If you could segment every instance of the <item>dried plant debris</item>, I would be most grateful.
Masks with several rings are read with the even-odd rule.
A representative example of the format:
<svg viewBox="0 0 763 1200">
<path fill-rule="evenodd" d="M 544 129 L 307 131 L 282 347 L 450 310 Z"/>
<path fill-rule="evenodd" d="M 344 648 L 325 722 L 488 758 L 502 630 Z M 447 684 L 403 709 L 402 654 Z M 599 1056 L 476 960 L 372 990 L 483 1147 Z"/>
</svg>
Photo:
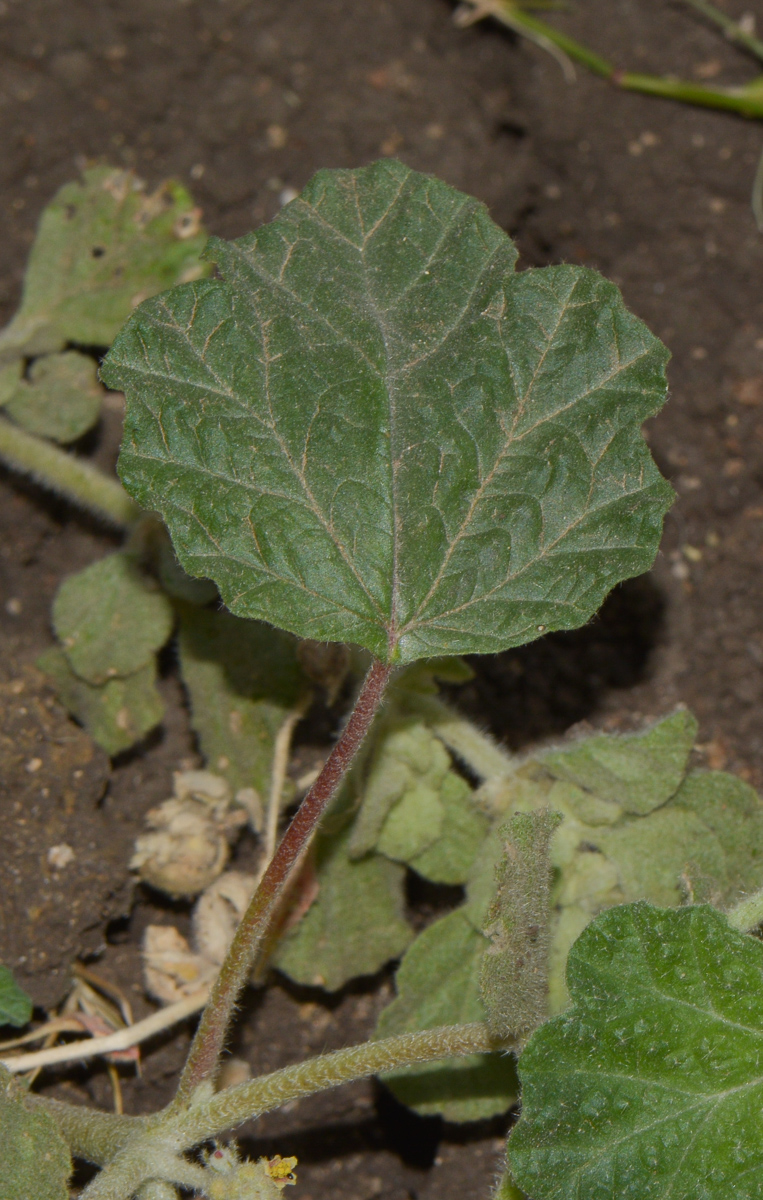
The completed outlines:
<svg viewBox="0 0 763 1200">
<path fill-rule="evenodd" d="M 225 779 L 206 771 L 187 771 L 174 774 L 174 795 L 145 815 L 149 831 L 138 837 L 130 865 L 144 882 L 174 897 L 197 896 L 222 873 L 228 860 L 231 842 L 247 821 L 247 811 L 232 806 L 232 793 Z"/>
</svg>

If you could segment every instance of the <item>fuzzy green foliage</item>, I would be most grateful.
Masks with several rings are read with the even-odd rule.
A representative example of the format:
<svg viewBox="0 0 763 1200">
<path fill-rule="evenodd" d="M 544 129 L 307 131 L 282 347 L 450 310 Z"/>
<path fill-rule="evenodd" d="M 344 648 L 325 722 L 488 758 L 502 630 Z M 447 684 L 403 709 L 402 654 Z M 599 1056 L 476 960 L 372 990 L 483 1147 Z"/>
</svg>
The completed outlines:
<svg viewBox="0 0 763 1200">
<path fill-rule="evenodd" d="M 24 1027 L 32 1017 L 32 1003 L 31 999 L 15 980 L 11 970 L 6 966 L 0 963 L 0 1025 L 10 1025 L 18 1027 Z"/>
<path fill-rule="evenodd" d="M 185 279 L 198 278 L 209 271 L 199 256 L 206 239 L 188 193 L 179 183 L 169 182 L 149 196 L 131 171 L 99 166 L 85 171 L 81 182 L 65 184 L 42 215 L 26 271 L 20 309 L 8 327 L 0 333 L 0 362 L 59 351 L 68 341 L 88 346 L 108 346 L 138 301 Z"/>
<path fill-rule="evenodd" d="M 544 810 L 531 813 L 516 813 L 498 832 L 504 841 L 505 853 L 496 871 L 495 894 L 488 912 L 485 933 L 490 942 L 482 958 L 481 991 L 488 1027 L 496 1040 L 526 1036 L 546 1019 L 548 1011 L 548 957 L 549 897 L 551 880 L 550 840 L 562 818 L 561 814 Z"/>
<path fill-rule="evenodd" d="M 126 677 L 146 666 L 156 652 L 168 639 L 173 623 L 172 607 L 166 597 L 127 554 L 119 552 L 107 556 L 65 580 L 59 588 L 54 601 L 52 614 L 54 628 L 72 670 L 86 682 L 97 685 L 117 677 Z"/>
<path fill-rule="evenodd" d="M 103 378 L 127 394 L 126 426 L 119 471 L 128 491 L 147 509 L 162 512 L 185 570 L 215 579 L 230 610 L 315 639 L 357 642 L 385 661 L 406 662 L 439 654 L 494 651 L 529 641 L 548 629 L 574 628 L 589 618 L 615 583 L 651 564 L 672 493 L 652 462 L 639 426 L 664 403 L 666 350 L 624 307 L 617 289 L 589 269 L 567 266 L 514 274 L 517 250 L 477 201 L 391 160 L 354 171 L 320 172 L 274 222 L 232 244 L 213 239 L 207 251 L 223 277 L 184 285 L 142 304 L 118 336 L 103 366 Z"/>
<path fill-rule="evenodd" d="M 509 1141 L 509 1162 L 516 1182 L 537 1200 L 657 1200 L 669 1195 L 674 1200 L 727 1200 L 758 1200 L 763 1194 L 763 1148 L 759 1134 L 763 1087 L 759 1069 L 763 1051 L 763 945 L 757 940 L 732 930 L 722 915 L 707 905 L 664 911 L 639 902 L 600 915 L 573 946 L 567 968 L 572 1007 L 537 1031 L 520 1058 L 523 1114 Z"/>
<path fill-rule="evenodd" d="M 27 431 L 65 444 L 74 441 L 88 431 L 98 420 L 104 393 L 98 383 L 96 361 L 92 358 L 74 350 L 37 358 L 31 365 L 27 379 L 19 378 L 3 403 L 6 412 Z"/>
<path fill-rule="evenodd" d="M 73 671 L 64 652 L 57 647 L 52 647 L 37 659 L 37 664 L 50 678 L 63 705 L 87 729 L 94 741 L 112 756 L 130 748 L 160 722 L 164 713 L 164 707 L 156 686 L 156 664 L 153 658 L 141 668 L 126 677 L 111 679 L 100 685 L 89 684 Z"/>
<path fill-rule="evenodd" d="M 71 1158 L 67 1147 L 52 1118 L 45 1112 L 38 1109 L 31 1110 L 25 1103 L 24 1090 L 4 1068 L 0 1066 L 0 1182 L 3 1200 L 69 1200 L 68 1182 L 72 1169 Z"/>
</svg>

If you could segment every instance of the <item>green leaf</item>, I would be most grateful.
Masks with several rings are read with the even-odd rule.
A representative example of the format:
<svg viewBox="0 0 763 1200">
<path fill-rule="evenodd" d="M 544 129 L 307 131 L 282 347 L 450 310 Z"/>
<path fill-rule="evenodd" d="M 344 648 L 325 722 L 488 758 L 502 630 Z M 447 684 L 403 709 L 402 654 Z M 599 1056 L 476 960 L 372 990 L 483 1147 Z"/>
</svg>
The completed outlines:
<svg viewBox="0 0 763 1200">
<path fill-rule="evenodd" d="M 210 768 L 226 778 L 234 791 L 251 786 L 265 799 L 269 789 L 275 735 L 307 686 L 297 659 L 297 646 L 294 638 L 261 623 L 244 621 L 223 611 L 213 611 L 180 604 L 179 650 L 181 671 L 190 701 L 192 726 L 198 735 L 200 747 Z"/>
<path fill-rule="evenodd" d="M 281 944 L 274 961 L 277 967 L 297 982 L 336 990 L 352 978 L 374 974 L 389 961 L 400 956 L 413 939 L 413 931 L 404 918 L 403 868 L 373 855 L 354 862 L 348 855 L 348 834 L 346 830 L 338 836 L 318 836 L 315 867 L 319 892 L 308 912 Z"/>
<path fill-rule="evenodd" d="M 17 1027 L 22 1027 L 30 1021 L 32 1014 L 32 1003 L 31 999 L 15 980 L 9 968 L 4 965 L 0 964 L 0 1025 L 11 1025 Z"/>
<path fill-rule="evenodd" d="M 763 1143 L 759 1134 L 763 1089 L 760 1066 L 763 1059 L 763 944 L 733 931 L 720 913 L 706 906 L 661 911 L 641 903 L 612 909 L 595 920 L 576 943 L 569 956 L 568 981 L 574 1007 L 536 1031 L 520 1059 L 523 1105 L 521 1118 L 509 1141 L 509 1163 L 517 1184 L 537 1200 L 686 1200 L 759 1200 L 763 1193 Z"/>
<path fill-rule="evenodd" d="M 379 1038 L 399 1033 L 470 1021 L 484 1021 L 486 1016 L 479 992 L 480 964 L 488 943 L 458 909 L 432 924 L 421 933 L 404 956 L 396 976 L 397 997 L 381 1014 L 375 1034 Z M 506 1055 L 470 1055 L 472 1056 L 401 1069 L 382 1077 L 400 1100 L 423 1114 L 441 1113 L 447 1120 L 460 1121 L 479 1120 L 505 1111 L 516 1099 L 517 1084 L 513 1061 Z"/>
<path fill-rule="evenodd" d="M 715 894 L 699 897 L 717 904 L 730 905 L 740 899 L 742 894 L 756 890 L 763 884 L 763 805 L 755 790 L 742 780 L 732 775 L 717 771 L 694 771 L 687 775 L 671 803 L 695 814 L 715 835 L 725 860 L 725 871 L 714 881 L 718 890 Z"/>
<path fill-rule="evenodd" d="M 490 942 L 482 960 L 481 994 L 489 1030 L 496 1040 L 525 1036 L 546 1019 L 548 1014 L 549 893 L 551 880 L 549 849 L 552 835 L 563 818 L 561 814 L 547 809 L 539 812 L 515 814 L 499 831 L 504 843 L 504 856 L 496 872 L 496 890 L 484 931 Z"/>
<path fill-rule="evenodd" d="M 98 166 L 84 172 L 81 182 L 65 184 L 43 213 L 27 267 L 20 310 L 0 336 L 0 361 L 58 351 L 68 342 L 100 346 L 108 345 L 138 302 L 183 280 L 196 279 L 209 272 L 199 257 L 206 240 L 190 195 L 177 182 L 168 182 L 148 196 L 133 172 Z"/>
<path fill-rule="evenodd" d="M 79 720 L 91 736 L 109 755 L 113 756 L 131 747 L 160 722 L 165 710 L 156 688 L 156 664 L 154 658 L 132 675 L 112 679 L 101 685 L 90 684 L 74 673 L 64 652 L 54 646 L 39 657 L 37 664 L 52 680 L 59 698 L 68 711 Z"/>
<path fill-rule="evenodd" d="M 685 773 L 697 730 L 697 720 L 687 711 L 678 711 L 646 732 L 633 735 L 602 735 L 584 739 L 576 746 L 544 755 L 542 761 L 551 773 L 594 792 L 601 799 L 618 803 L 629 813 L 643 816 L 666 802 L 677 790 Z"/>
<path fill-rule="evenodd" d="M 488 819 L 475 808 L 474 794 L 467 782 L 453 771 L 449 771 L 440 789 L 439 798 L 442 809 L 442 823 L 440 837 L 421 852 L 405 860 L 410 867 L 423 877 L 436 883 L 449 884 L 460 884 L 466 881 L 489 827 Z"/>
<path fill-rule="evenodd" d="M 131 675 L 146 665 L 167 640 L 172 630 L 173 612 L 170 602 L 153 581 L 140 571 L 132 558 L 121 551 L 107 556 L 67 579 L 61 584 L 55 598 L 52 611 L 54 628 L 73 671 L 86 682 L 98 685 L 116 677 Z"/>
<path fill-rule="evenodd" d="M 639 429 L 664 401 L 666 349 L 625 308 L 616 288 L 588 269 L 567 265 L 513 274 L 517 250 L 476 200 L 389 159 L 360 170 L 321 172 L 272 223 L 232 244 L 213 239 L 208 250 L 223 278 L 185 285 L 142 305 L 119 335 L 103 367 L 104 380 L 128 394 L 120 473 L 126 488 L 148 509 L 162 512 L 185 570 L 215 579 L 229 608 L 241 616 L 264 619 L 307 638 L 356 642 L 381 659 L 403 663 L 430 656 L 498 651 L 586 621 L 616 582 L 647 569 L 655 555 L 671 489 L 658 474 Z"/>
<path fill-rule="evenodd" d="M 0 1067 L 0 1179 L 3 1200 L 69 1200 L 68 1181 L 72 1171 L 72 1163 L 68 1148 L 51 1116 L 40 1108 L 27 1107 L 23 1091 L 4 1068 Z"/>
<path fill-rule="evenodd" d="M 5 404 L 6 410 L 15 422 L 31 433 L 50 438 L 64 444 L 74 441 L 88 431 L 98 420 L 104 393 L 97 381 L 97 367 L 93 358 L 75 351 L 39 357 L 31 366 L 28 380 L 20 380 Z"/>
</svg>

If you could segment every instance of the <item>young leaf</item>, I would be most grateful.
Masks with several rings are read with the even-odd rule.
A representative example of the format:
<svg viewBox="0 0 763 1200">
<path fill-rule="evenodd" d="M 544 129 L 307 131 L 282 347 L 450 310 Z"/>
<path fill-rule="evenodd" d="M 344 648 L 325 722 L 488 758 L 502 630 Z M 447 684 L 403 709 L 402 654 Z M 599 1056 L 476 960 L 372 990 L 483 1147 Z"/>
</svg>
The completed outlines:
<svg viewBox="0 0 763 1200">
<path fill-rule="evenodd" d="M 549 893 L 551 880 L 550 851 L 551 837 L 563 818 L 560 813 L 544 810 L 533 814 L 517 813 L 500 831 L 504 841 L 505 855 L 496 872 L 496 893 L 489 912 L 485 934 L 491 940 L 482 960 L 481 993 L 490 1032 L 497 1040 L 526 1035 L 544 1021 L 548 1014 Z"/>
<path fill-rule="evenodd" d="M 591 791 L 604 800 L 618 803 L 629 813 L 644 816 L 667 801 L 677 790 L 685 773 L 697 730 L 697 720 L 687 711 L 678 711 L 646 732 L 632 735 L 602 735 L 584 739 L 577 745 L 544 755 L 542 761 L 551 773 Z"/>
<path fill-rule="evenodd" d="M 376 1037 L 471 1021 L 484 1021 L 486 1016 L 479 992 L 480 964 L 488 943 L 464 916 L 462 910 L 456 910 L 432 924 L 421 933 L 404 956 L 396 977 L 397 997 L 382 1013 L 376 1028 Z M 505 1055 L 483 1055 L 401 1069 L 384 1076 L 384 1080 L 400 1100 L 423 1114 L 441 1113 L 447 1120 L 460 1121 L 479 1120 L 505 1111 L 516 1099 L 517 1084 L 513 1061 Z"/>
<path fill-rule="evenodd" d="M 209 268 L 198 259 L 206 239 L 189 193 L 178 183 L 170 181 L 148 196 L 133 172 L 98 166 L 84 172 L 81 182 L 65 184 L 43 213 L 27 267 L 21 306 L 11 323 L 0 334 L 0 362 L 61 350 L 67 342 L 100 346 L 109 345 L 137 301 L 182 281 L 207 275 Z"/>
<path fill-rule="evenodd" d="M 172 630 L 173 614 L 171 604 L 155 583 L 143 574 L 128 555 L 118 552 L 107 556 L 65 580 L 57 592 L 53 606 L 53 624 L 72 670 L 87 683 L 98 685 L 116 677 L 131 675 L 147 664 L 154 654 L 167 640 Z"/>
<path fill-rule="evenodd" d="M 763 944 L 732 930 L 720 912 L 705 906 L 661 911 L 639 902 L 607 911 L 588 927 L 569 954 L 568 981 L 574 1007 L 537 1030 L 519 1060 L 523 1105 L 521 1118 L 509 1140 L 509 1163 L 517 1184 L 537 1200 L 664 1200 L 728 1200 L 759 1200 L 763 1193 L 763 1144 L 759 1135 L 763 1087 L 760 1066 L 763 1056 Z"/>
<path fill-rule="evenodd" d="M 68 711 L 79 720 L 96 743 L 113 756 L 131 747 L 160 722 L 165 709 L 156 688 L 156 664 L 153 658 L 132 675 L 112 679 L 101 685 L 91 685 L 74 673 L 64 652 L 53 646 L 36 660 L 39 668 L 52 678 L 59 699 Z"/>
<path fill-rule="evenodd" d="M 275 737 L 289 711 L 293 709 L 306 686 L 297 658 L 295 639 L 261 623 L 243 621 L 226 613 L 179 604 L 180 617 L 179 646 L 181 673 L 189 695 L 192 724 L 210 769 L 225 776 L 234 791 L 253 786 L 264 800 L 269 788 Z"/>
<path fill-rule="evenodd" d="M 68 1182 L 72 1169 L 71 1155 L 52 1117 L 39 1108 L 30 1109 L 25 1106 L 23 1092 L 6 1070 L 0 1066 L 0 1177 L 3 1200 L 69 1200 Z"/>
<path fill-rule="evenodd" d="M 443 782 L 439 794 L 442 811 L 441 835 L 424 850 L 404 860 L 416 873 L 433 882 L 451 885 L 465 883 L 473 863 L 489 827 L 487 818 L 475 808 L 472 788 L 451 769 Z"/>
<path fill-rule="evenodd" d="M 347 854 L 348 833 L 337 836 L 318 836 L 315 865 L 318 894 L 307 913 L 282 943 L 275 959 L 275 965 L 297 982 L 337 990 L 351 978 L 375 973 L 390 960 L 399 957 L 415 936 L 404 918 L 403 868 L 372 855 L 355 862 Z"/>
<path fill-rule="evenodd" d="M 650 566 L 672 490 L 658 474 L 639 429 L 664 401 L 666 349 L 625 309 L 616 287 L 584 267 L 562 266 L 514 274 L 516 248 L 476 201 L 393 160 L 358 170 L 324 171 L 270 224 L 232 244 L 213 239 L 209 251 L 223 278 L 185 285 L 141 305 L 119 335 L 103 366 L 103 379 L 128 394 L 120 473 L 126 488 L 148 509 L 162 512 L 185 570 L 215 579 L 230 610 L 315 639 L 357 642 L 384 661 L 408 662 L 435 655 L 498 651 L 585 622 L 615 583 Z"/>
<path fill-rule="evenodd" d="M 9 968 L 0 963 L 0 1026 L 7 1025 L 22 1027 L 28 1023 L 32 1015 L 32 1003 L 31 999 L 15 980 Z"/>
<path fill-rule="evenodd" d="M 5 409 L 14 421 L 29 432 L 66 444 L 79 438 L 98 421 L 104 392 L 98 383 L 96 362 L 90 357 L 75 351 L 39 357 L 32 365 L 28 380 L 20 380 L 5 404 Z"/>
</svg>

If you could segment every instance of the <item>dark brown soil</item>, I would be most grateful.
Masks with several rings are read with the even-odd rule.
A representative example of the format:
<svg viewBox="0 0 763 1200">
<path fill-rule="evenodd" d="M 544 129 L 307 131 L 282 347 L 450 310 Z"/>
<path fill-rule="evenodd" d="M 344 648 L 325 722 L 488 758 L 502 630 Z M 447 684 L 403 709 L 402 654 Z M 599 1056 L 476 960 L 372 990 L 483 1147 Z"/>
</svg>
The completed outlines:
<svg viewBox="0 0 763 1200">
<path fill-rule="evenodd" d="M 619 589 L 590 627 L 481 663 L 477 680 L 462 690 L 461 704 L 513 746 L 557 734 L 579 720 L 616 725 L 687 703 L 698 715 L 707 762 L 763 784 L 763 613 L 758 598 L 763 549 L 763 238 L 755 229 L 748 198 L 763 136 L 759 124 L 619 92 L 583 73 L 569 85 L 551 58 L 491 25 L 457 32 L 447 0 L 1 0 L 0 5 L 0 212 L 3 220 L 0 319 L 11 317 L 40 208 L 87 158 L 132 165 L 153 184 L 172 174 L 191 185 L 213 233 L 234 237 L 276 214 L 284 188 L 299 188 L 318 167 L 354 166 L 391 153 L 482 198 L 520 244 L 523 266 L 566 260 L 594 266 L 621 285 L 628 303 L 672 349 L 671 403 L 648 431 L 654 455 L 679 492 L 652 575 Z M 42 1006 L 59 999 L 72 956 L 85 955 L 128 993 L 138 1016 L 149 1011 L 140 983 L 137 946 L 148 921 L 181 921 L 185 915 L 139 894 L 132 910 L 126 865 L 141 813 L 169 792 L 171 770 L 196 761 L 180 690 L 170 668 L 163 685 L 169 713 L 163 729 L 140 751 L 111 766 L 54 705 L 31 664 L 51 640 L 47 613 L 61 577 L 99 557 L 112 542 L 96 524 L 5 475 L 0 510 L 0 701 L 5 870 L 0 908 L 2 954 Z M 412 1117 L 370 1082 L 343 1089 L 264 1118 L 251 1132 L 255 1149 L 300 1155 L 298 1199 L 486 1200 L 499 1155 L 501 1126 L 458 1129 Z M 623 66 L 740 83 L 752 76 L 756 66 L 679 7 L 656 0 L 583 0 L 554 20 Z M 262 1070 L 362 1037 L 390 986 L 378 979 L 329 1002 L 277 984 L 254 996 L 241 1024 L 237 1053 Z M 123 1078 L 126 1110 L 144 1112 L 167 1099 L 187 1041 L 177 1033 L 146 1051 L 141 1079 Z M 56 1093 L 109 1106 L 111 1098 L 105 1070 L 60 1075 Z M 114 459 L 119 417 L 108 414 L 95 453 L 103 465 Z M 75 852 L 69 866 L 53 869 L 47 853 L 64 842 Z"/>
</svg>

